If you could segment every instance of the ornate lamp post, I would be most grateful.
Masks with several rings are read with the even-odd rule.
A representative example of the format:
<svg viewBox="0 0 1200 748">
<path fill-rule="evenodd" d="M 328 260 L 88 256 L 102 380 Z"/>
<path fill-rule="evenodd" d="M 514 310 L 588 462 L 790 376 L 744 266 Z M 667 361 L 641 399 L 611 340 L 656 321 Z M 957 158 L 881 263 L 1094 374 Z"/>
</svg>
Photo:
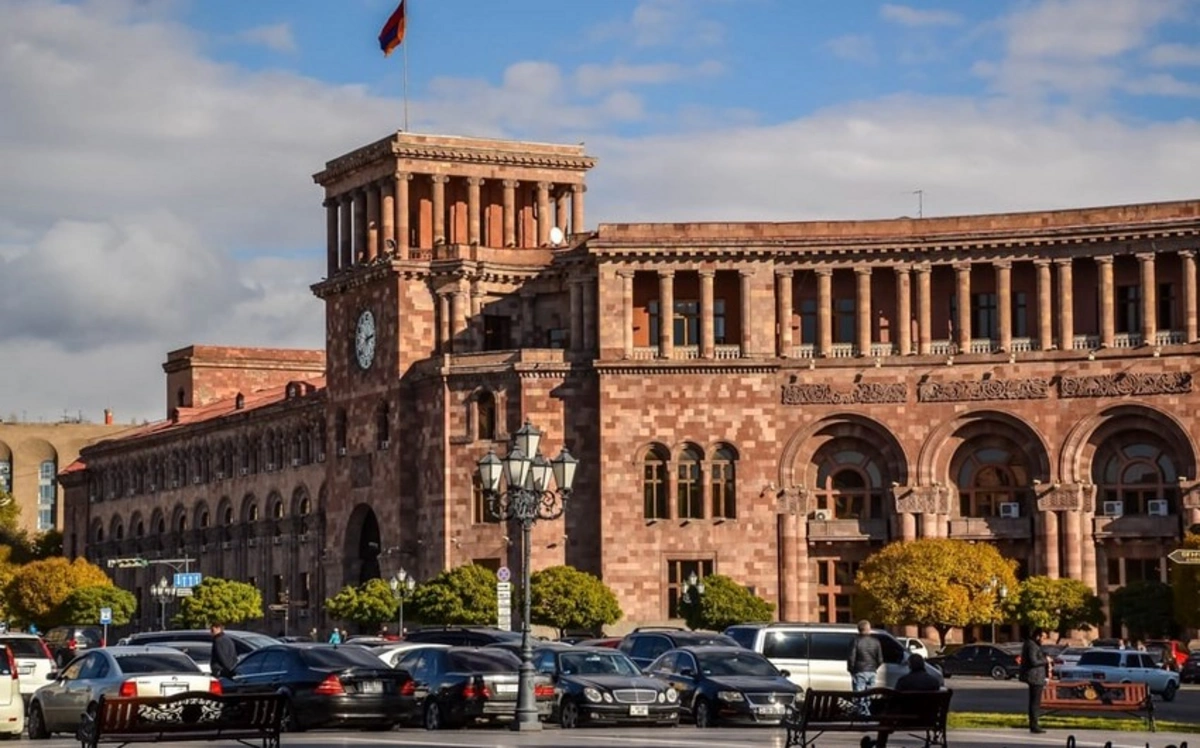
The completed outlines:
<svg viewBox="0 0 1200 748">
<path fill-rule="evenodd" d="M 989 587 L 989 591 L 996 595 L 998 613 L 1002 607 L 1008 593 L 1007 587 L 1001 583 L 997 577 L 993 576 L 990 581 Z M 997 631 L 997 620 L 994 615 L 991 625 L 991 639 L 992 643 L 996 643 Z"/>
<path fill-rule="evenodd" d="M 531 572 L 531 530 L 537 520 L 555 520 L 561 516 L 571 493 L 578 462 L 564 447 L 553 460 L 547 460 L 539 451 L 542 433 L 527 420 L 514 434 L 513 441 L 505 458 L 499 459 L 491 449 L 477 464 L 480 482 L 491 512 L 502 521 L 514 521 L 520 523 L 523 540 L 522 591 L 523 600 L 521 660 L 516 716 L 513 729 L 521 731 L 535 731 L 541 729 L 535 695 L 535 669 L 533 664 L 530 628 L 531 602 L 530 582 Z"/>
<path fill-rule="evenodd" d="M 160 630 L 166 631 L 165 618 L 165 611 L 167 603 L 175 596 L 175 590 L 170 585 L 166 577 L 162 576 L 157 584 L 151 586 L 150 591 L 152 598 L 159 603 L 160 609 Z"/>
<path fill-rule="evenodd" d="M 404 603 L 406 596 L 414 590 L 416 585 L 415 579 L 410 576 L 405 569 L 400 568 L 398 572 L 393 576 L 389 582 L 391 589 L 399 604 L 398 611 L 398 626 L 397 635 L 401 640 L 404 636 Z"/>
</svg>

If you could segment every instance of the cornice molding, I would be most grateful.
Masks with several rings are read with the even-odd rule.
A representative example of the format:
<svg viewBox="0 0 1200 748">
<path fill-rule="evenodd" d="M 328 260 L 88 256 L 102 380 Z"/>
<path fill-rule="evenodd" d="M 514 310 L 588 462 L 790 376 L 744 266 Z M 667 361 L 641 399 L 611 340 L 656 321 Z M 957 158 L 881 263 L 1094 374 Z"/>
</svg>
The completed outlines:
<svg viewBox="0 0 1200 748">
<path fill-rule="evenodd" d="M 314 182 L 322 185 L 379 161 L 390 158 L 443 163 L 447 162 L 499 166 L 562 169 L 582 173 L 594 167 L 598 160 L 593 156 L 496 150 L 483 148 L 453 147 L 428 144 L 409 144 L 396 141 L 394 137 L 389 137 L 327 163 L 325 169 L 313 175 Z"/>
</svg>

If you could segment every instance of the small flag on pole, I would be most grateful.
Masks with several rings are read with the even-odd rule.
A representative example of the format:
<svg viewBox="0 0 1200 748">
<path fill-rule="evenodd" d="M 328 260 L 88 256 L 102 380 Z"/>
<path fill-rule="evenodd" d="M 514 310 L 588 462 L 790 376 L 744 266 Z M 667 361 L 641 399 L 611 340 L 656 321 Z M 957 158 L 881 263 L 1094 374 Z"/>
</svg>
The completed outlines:
<svg viewBox="0 0 1200 748">
<path fill-rule="evenodd" d="M 380 47 L 386 58 L 403 42 L 406 27 L 405 0 L 402 0 L 384 25 L 379 35 Z"/>
</svg>

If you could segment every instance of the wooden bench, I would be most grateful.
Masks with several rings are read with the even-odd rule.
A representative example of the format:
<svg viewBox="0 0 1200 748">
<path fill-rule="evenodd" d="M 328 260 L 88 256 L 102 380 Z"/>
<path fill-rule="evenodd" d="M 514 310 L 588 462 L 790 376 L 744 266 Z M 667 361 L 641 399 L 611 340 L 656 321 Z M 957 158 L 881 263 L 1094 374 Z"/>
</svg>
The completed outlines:
<svg viewBox="0 0 1200 748">
<path fill-rule="evenodd" d="M 225 696 L 203 693 L 186 693 L 168 697 L 101 698 L 95 711 L 84 715 L 77 736 L 83 748 L 93 748 L 103 743 L 124 745 L 143 742 L 159 742 L 229 740 L 254 748 L 279 748 L 282 717 L 286 709 L 286 697 L 280 694 L 268 694 Z"/>
<path fill-rule="evenodd" d="M 952 690 L 932 692 L 901 692 L 885 688 L 876 688 L 861 692 L 825 691 L 810 689 L 805 693 L 802 705 L 792 704 L 781 723 L 787 728 L 786 747 L 808 748 L 825 732 L 876 734 L 880 740 L 900 731 L 924 740 L 925 747 L 936 746 L 946 747 L 946 724 Z"/>
<path fill-rule="evenodd" d="M 1097 681 L 1060 681 L 1050 680 L 1046 686 L 1040 703 L 1043 714 L 1078 711 L 1085 712 L 1119 712 L 1144 719 L 1148 730 L 1156 731 L 1153 700 L 1146 684 Z"/>
</svg>

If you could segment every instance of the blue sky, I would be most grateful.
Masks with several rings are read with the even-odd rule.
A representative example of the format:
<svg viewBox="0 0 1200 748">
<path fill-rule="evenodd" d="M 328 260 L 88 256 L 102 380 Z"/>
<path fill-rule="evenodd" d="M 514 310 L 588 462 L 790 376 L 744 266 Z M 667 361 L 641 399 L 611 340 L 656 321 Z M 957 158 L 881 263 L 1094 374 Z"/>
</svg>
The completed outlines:
<svg viewBox="0 0 1200 748">
<path fill-rule="evenodd" d="M 916 214 L 915 190 L 923 190 L 925 215 L 1042 209 L 1200 197 L 1195 174 L 1200 158 L 1200 0 L 1033 0 L 887 3 L 857 0 L 411 0 L 407 42 L 413 131 L 584 142 L 600 162 L 589 178 L 589 221 L 784 220 L 891 217 Z M 326 161 L 402 126 L 402 54 L 382 57 L 375 36 L 395 5 L 389 0 L 0 0 L 0 160 L 0 342 L 13 366 L 0 366 L 0 414 L 51 419 L 65 411 L 98 417 L 109 406 L 123 419 L 160 417 L 165 409 L 160 365 L 168 350 L 193 343 L 302 347 L 323 345 L 322 309 L 307 288 L 322 275 L 323 209 L 311 177 Z"/>
</svg>

